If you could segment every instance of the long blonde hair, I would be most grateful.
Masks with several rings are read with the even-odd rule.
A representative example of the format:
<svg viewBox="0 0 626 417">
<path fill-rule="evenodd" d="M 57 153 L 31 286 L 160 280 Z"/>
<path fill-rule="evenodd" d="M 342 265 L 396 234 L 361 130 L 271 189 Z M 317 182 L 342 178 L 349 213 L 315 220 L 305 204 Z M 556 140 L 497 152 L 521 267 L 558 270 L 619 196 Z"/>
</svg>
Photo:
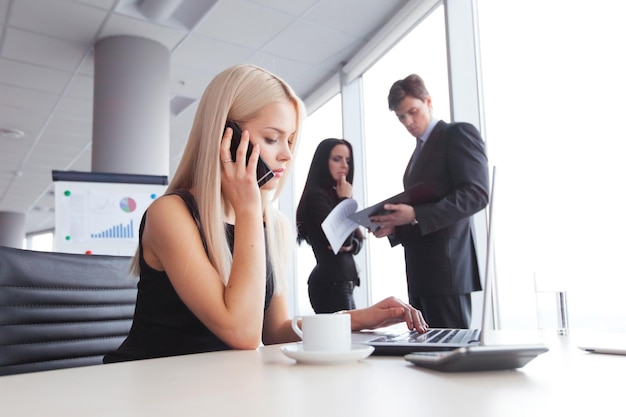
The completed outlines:
<svg viewBox="0 0 626 417">
<path fill-rule="evenodd" d="M 216 76 L 208 85 L 199 103 L 187 144 L 176 172 L 167 188 L 167 192 L 179 189 L 194 189 L 202 225 L 206 237 L 210 261 L 227 285 L 232 263 L 232 255 L 229 248 L 224 225 L 226 202 L 221 191 L 220 145 L 226 121 L 245 122 L 251 120 L 267 105 L 286 101 L 292 103 L 296 110 L 296 130 L 291 147 L 294 157 L 305 111 L 301 101 L 286 82 L 264 69 L 251 65 L 239 65 L 228 68 Z M 285 179 L 291 169 L 290 163 L 285 176 L 279 178 L 276 189 L 271 196 L 264 191 L 263 206 L 268 252 L 274 276 L 275 293 L 283 293 L 286 287 L 286 275 L 289 269 L 288 259 L 295 241 L 294 229 L 284 215 L 272 204 L 278 197 L 285 183 Z M 136 254 L 132 266 L 133 273 L 138 274 L 138 254 Z"/>
</svg>

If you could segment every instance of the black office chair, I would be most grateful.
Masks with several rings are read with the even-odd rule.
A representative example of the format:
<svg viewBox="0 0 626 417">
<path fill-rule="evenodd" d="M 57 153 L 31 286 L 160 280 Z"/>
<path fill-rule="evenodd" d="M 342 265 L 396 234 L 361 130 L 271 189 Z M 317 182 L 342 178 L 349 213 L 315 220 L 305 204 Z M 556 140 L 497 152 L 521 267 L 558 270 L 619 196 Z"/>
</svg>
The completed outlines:
<svg viewBox="0 0 626 417">
<path fill-rule="evenodd" d="M 137 278 L 129 275 L 130 257 L 122 256 L 88 255 L 31 251 L 0 246 L 0 375 L 6 375 L 98 364 L 102 364 L 103 355 L 117 348 L 127 335 L 131 324 L 136 298 Z"/>
</svg>

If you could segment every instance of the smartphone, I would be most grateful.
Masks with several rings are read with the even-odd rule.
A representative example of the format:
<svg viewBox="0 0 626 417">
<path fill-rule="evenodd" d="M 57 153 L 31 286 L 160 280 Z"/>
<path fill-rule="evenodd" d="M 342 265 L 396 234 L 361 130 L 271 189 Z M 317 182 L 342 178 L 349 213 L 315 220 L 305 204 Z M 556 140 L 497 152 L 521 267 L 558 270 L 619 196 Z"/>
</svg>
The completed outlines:
<svg viewBox="0 0 626 417">
<path fill-rule="evenodd" d="M 270 167 L 267 165 L 263 159 L 259 157 L 257 165 L 257 182 L 260 188 L 274 177 L 274 174 Z M 231 157 L 233 161 L 236 161 L 236 152 L 241 140 L 242 131 L 236 123 L 229 120 L 226 123 L 224 130 L 229 126 L 233 131 L 230 150 L 231 150 Z M 252 150 L 252 145 L 249 141 L 246 157 L 246 164 L 247 166 Z"/>
</svg>

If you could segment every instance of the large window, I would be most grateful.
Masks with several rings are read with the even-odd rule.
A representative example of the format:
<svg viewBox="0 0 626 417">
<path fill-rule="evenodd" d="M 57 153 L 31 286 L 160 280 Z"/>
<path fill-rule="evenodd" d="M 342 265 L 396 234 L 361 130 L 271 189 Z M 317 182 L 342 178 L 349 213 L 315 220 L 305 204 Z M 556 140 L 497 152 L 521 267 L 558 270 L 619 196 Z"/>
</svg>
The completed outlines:
<svg viewBox="0 0 626 417">
<path fill-rule="evenodd" d="M 626 38 L 626 28 L 620 22 L 626 8 L 621 2 L 602 0 L 590 6 L 588 2 L 557 0 L 548 2 L 537 0 L 518 3 L 477 0 L 485 125 L 483 132 L 491 165 L 498 166 L 494 210 L 495 265 L 500 325 L 506 329 L 536 329 L 539 321 L 537 287 L 567 291 L 570 325 L 573 330 L 626 330 L 626 304 L 622 301 L 626 288 L 626 268 L 622 260 L 626 230 L 626 218 L 622 215 L 621 182 L 626 176 L 626 164 L 621 162 L 622 136 L 614 126 L 626 111 L 623 99 L 626 94 L 626 63 L 621 57 L 621 41 Z M 449 121 L 448 76 L 443 7 L 439 7 L 363 75 L 365 126 L 366 205 L 374 203 L 402 190 L 402 175 L 416 143 L 387 108 L 386 99 L 389 87 L 394 81 L 414 72 L 424 77 L 433 99 L 435 117 Z M 386 239 L 377 239 L 370 235 L 367 244 L 371 299 L 375 301 L 391 294 L 407 299 L 402 247 L 391 248 Z M 299 280 L 306 295 L 306 277 L 310 268 L 300 268 Z M 301 150 L 299 160 L 299 169 L 308 169 L 307 151 Z M 314 143 L 330 134 L 325 121 L 324 129 Z M 341 112 L 338 100 L 330 108 L 332 114 Z M 310 248 L 300 248 L 299 264 L 305 250 L 310 257 Z"/>
<path fill-rule="evenodd" d="M 314 152 L 321 141 L 327 138 L 342 138 L 341 101 L 341 95 L 337 95 L 305 119 L 302 135 L 299 142 L 297 153 L 297 162 L 294 166 L 294 173 L 296 208 L 304 187 Z M 297 298 L 296 306 L 298 314 L 314 314 L 309 301 L 307 281 L 309 275 L 316 263 L 311 247 L 305 243 L 297 248 L 297 274 L 294 291 Z"/>
<path fill-rule="evenodd" d="M 53 251 L 54 235 L 55 234 L 51 231 L 47 232 L 37 233 L 26 236 L 24 248 L 32 250 L 41 251 Z"/>
<path fill-rule="evenodd" d="M 447 64 L 443 7 L 439 7 L 370 69 L 363 76 L 365 127 L 365 137 L 367 206 L 403 191 L 402 179 L 404 171 L 416 145 L 415 138 L 410 135 L 388 108 L 387 97 L 391 83 L 412 73 L 420 75 L 424 80 L 433 100 L 434 117 L 449 121 L 449 98 L 447 78 Z M 368 237 L 369 259 L 372 300 L 377 301 L 389 295 L 393 295 L 408 301 L 406 285 L 404 254 L 401 245 L 391 248 L 387 239 L 378 239 L 369 233 Z"/>
<path fill-rule="evenodd" d="M 603 0 L 592 3 L 574 0 L 507 2 L 479 0 L 478 4 L 487 140 L 490 159 L 498 168 L 495 212 L 496 261 L 502 327 L 507 328 L 535 328 L 537 324 L 535 285 L 567 290 L 571 328 L 578 330 L 586 329 L 626 331 L 626 267 L 623 261 L 626 227 L 621 191 L 626 172 L 622 151 L 624 136 L 616 125 L 626 112 L 624 101 L 626 94 L 626 63 L 622 53 L 626 30 L 622 22 L 626 6 L 623 2 Z"/>
</svg>

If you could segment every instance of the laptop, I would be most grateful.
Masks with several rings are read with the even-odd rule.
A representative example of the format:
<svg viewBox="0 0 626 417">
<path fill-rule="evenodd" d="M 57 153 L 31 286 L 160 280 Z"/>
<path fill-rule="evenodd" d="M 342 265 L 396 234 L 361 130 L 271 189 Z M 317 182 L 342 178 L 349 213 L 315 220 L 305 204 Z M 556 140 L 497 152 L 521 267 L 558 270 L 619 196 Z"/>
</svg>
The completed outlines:
<svg viewBox="0 0 626 417">
<path fill-rule="evenodd" d="M 494 190 L 495 182 L 495 166 L 492 173 L 491 195 L 488 210 L 487 245 L 484 293 L 482 309 L 481 329 L 429 329 L 426 333 L 420 334 L 415 331 L 403 331 L 396 333 L 377 334 L 357 333 L 353 334 L 353 342 L 373 346 L 377 355 L 403 355 L 405 359 L 419 366 L 446 371 L 494 370 L 499 369 L 511 369 L 523 366 L 538 355 L 547 351 L 547 347 L 542 344 L 504 345 L 488 345 L 486 341 L 486 330 L 491 328 L 490 312 L 492 287 L 491 266 L 493 223 Z"/>
</svg>

